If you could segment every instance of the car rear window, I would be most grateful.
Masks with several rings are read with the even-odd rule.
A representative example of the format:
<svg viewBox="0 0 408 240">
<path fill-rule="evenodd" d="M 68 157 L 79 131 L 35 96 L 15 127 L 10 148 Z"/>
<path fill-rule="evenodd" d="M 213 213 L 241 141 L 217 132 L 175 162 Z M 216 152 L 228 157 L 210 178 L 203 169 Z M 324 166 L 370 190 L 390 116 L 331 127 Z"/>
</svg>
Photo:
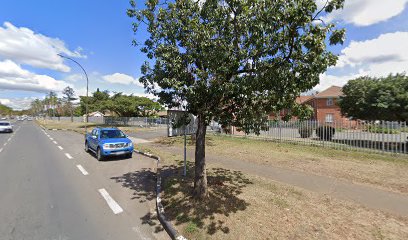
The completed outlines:
<svg viewBox="0 0 408 240">
<path fill-rule="evenodd" d="M 0 122 L 0 126 L 9 126 L 10 124 L 11 123 L 4 122 Z"/>
</svg>

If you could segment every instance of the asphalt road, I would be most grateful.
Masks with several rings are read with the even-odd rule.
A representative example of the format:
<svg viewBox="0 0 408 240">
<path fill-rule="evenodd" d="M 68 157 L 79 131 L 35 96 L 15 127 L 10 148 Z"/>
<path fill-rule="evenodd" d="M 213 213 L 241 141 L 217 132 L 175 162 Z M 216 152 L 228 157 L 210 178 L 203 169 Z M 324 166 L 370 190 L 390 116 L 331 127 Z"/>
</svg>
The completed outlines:
<svg viewBox="0 0 408 240">
<path fill-rule="evenodd" d="M 74 132 L 52 131 L 44 131 L 32 122 L 20 122 L 15 124 L 15 134 L 0 134 L 0 212 L 0 239 L 39 239 L 43 240 L 52 239 L 64 240 L 79 239 L 168 239 L 167 235 L 161 228 L 157 220 L 150 216 L 154 213 L 154 179 L 150 170 L 155 163 L 150 159 L 135 155 L 130 159 L 115 158 L 108 161 L 98 162 L 94 156 L 83 151 L 83 136 Z"/>
</svg>

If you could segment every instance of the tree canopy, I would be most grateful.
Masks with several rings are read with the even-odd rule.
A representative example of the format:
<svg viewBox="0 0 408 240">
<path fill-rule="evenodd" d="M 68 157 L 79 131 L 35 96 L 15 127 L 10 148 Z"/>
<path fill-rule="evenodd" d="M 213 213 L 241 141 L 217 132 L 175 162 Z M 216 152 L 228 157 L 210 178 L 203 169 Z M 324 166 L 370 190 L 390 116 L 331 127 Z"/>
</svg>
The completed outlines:
<svg viewBox="0 0 408 240">
<path fill-rule="evenodd" d="M 404 121 L 408 122 L 408 77 L 404 74 L 398 74 L 380 78 L 370 77 L 362 77 L 349 81 L 343 88 L 343 95 L 340 99 L 339 104 L 343 115 L 357 119 L 368 120 Z"/>
<path fill-rule="evenodd" d="M 198 117 L 198 124 L 196 143 L 194 194 L 198 199 L 208 196 L 205 166 L 205 142 L 206 126 L 213 119 L 225 126 L 236 126 L 247 132 L 252 130 L 258 133 L 267 124 L 267 114 L 286 108 L 295 108 L 295 97 L 319 84 L 319 75 L 329 67 L 335 65 L 337 57 L 327 49 L 327 44 L 333 45 L 343 43 L 345 30 L 336 28 L 334 24 L 327 24 L 321 19 L 320 14 L 342 8 L 344 0 L 328 0 L 322 9 L 318 9 L 315 0 L 182 0 L 173 1 L 157 0 L 146 0 L 144 9 L 138 9 L 134 0 L 130 0 L 132 8 L 127 12 L 130 17 L 135 18 L 133 28 L 136 32 L 140 23 L 146 24 L 149 35 L 141 49 L 150 60 L 144 63 L 141 69 L 143 75 L 140 80 L 148 91 L 160 97 L 160 101 L 169 107 L 181 108 Z"/>
<path fill-rule="evenodd" d="M 110 96 L 108 91 L 101 91 L 98 89 L 91 96 L 87 98 L 83 96 L 80 97 L 80 106 L 83 113 L 85 113 L 86 101 L 89 105 L 89 112 L 99 111 L 104 112 L 108 110 L 115 113 L 119 116 L 124 117 L 134 117 L 138 116 L 145 117 L 155 116 L 158 112 L 164 108 L 158 103 L 148 98 L 130 95 L 125 95 L 122 93 L 116 93 Z"/>
<path fill-rule="evenodd" d="M 0 115 L 8 115 L 12 113 L 13 112 L 12 108 L 9 107 L 0 103 Z"/>
<path fill-rule="evenodd" d="M 71 122 L 73 122 L 73 118 L 74 110 L 72 105 L 72 101 L 78 99 L 75 97 L 75 93 L 74 89 L 68 86 L 67 87 L 63 89 L 62 93 L 63 95 L 63 99 L 67 108 L 70 113 L 71 118 Z"/>
</svg>

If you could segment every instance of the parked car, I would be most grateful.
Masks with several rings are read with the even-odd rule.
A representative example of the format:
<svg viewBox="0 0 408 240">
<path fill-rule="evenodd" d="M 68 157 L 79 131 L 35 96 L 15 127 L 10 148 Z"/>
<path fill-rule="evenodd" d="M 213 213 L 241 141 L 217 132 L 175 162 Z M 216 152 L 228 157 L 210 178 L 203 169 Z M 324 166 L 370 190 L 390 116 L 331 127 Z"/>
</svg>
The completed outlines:
<svg viewBox="0 0 408 240">
<path fill-rule="evenodd" d="M 126 157 L 131 158 L 134 149 L 132 141 L 120 130 L 116 128 L 107 128 L 97 127 L 92 130 L 92 132 L 85 135 L 85 151 L 88 152 L 90 151 L 95 153 L 98 160 L 102 160 L 106 157 L 111 156 L 116 156 L 121 155 Z"/>
<path fill-rule="evenodd" d="M 29 121 L 32 121 L 34 119 L 31 117 L 27 117 L 28 122 Z"/>
<path fill-rule="evenodd" d="M 0 132 L 12 133 L 13 131 L 13 127 L 9 121 L 0 121 Z"/>
</svg>

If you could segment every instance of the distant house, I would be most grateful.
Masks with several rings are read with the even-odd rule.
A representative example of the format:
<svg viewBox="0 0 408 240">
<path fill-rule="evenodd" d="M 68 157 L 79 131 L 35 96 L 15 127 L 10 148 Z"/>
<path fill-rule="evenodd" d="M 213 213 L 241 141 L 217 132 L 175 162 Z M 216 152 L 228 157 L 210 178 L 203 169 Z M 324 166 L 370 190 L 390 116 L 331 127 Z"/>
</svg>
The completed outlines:
<svg viewBox="0 0 408 240">
<path fill-rule="evenodd" d="M 104 115 L 102 112 L 96 111 L 88 114 L 90 118 L 91 117 L 103 117 Z M 85 114 L 84 116 L 86 116 Z"/>
<path fill-rule="evenodd" d="M 312 96 L 301 104 L 307 104 L 311 106 L 314 110 L 314 114 L 313 115 L 312 120 L 316 120 L 321 123 L 330 124 L 345 124 L 355 122 L 342 115 L 340 107 L 338 103 L 339 98 L 343 95 L 342 88 L 338 86 L 332 86 L 317 94 Z"/>
<path fill-rule="evenodd" d="M 308 96 L 299 96 L 294 100 L 299 104 L 306 104 L 311 106 L 314 111 L 313 115 L 311 119 L 323 124 L 343 124 L 356 123 L 341 114 L 341 110 L 338 104 L 339 98 L 343 95 L 341 87 L 337 86 L 332 86 L 317 94 Z M 279 114 L 271 113 L 269 116 L 270 119 L 283 118 L 291 110 L 287 109 L 281 110 Z M 292 118 L 296 120 L 296 117 Z"/>
</svg>

